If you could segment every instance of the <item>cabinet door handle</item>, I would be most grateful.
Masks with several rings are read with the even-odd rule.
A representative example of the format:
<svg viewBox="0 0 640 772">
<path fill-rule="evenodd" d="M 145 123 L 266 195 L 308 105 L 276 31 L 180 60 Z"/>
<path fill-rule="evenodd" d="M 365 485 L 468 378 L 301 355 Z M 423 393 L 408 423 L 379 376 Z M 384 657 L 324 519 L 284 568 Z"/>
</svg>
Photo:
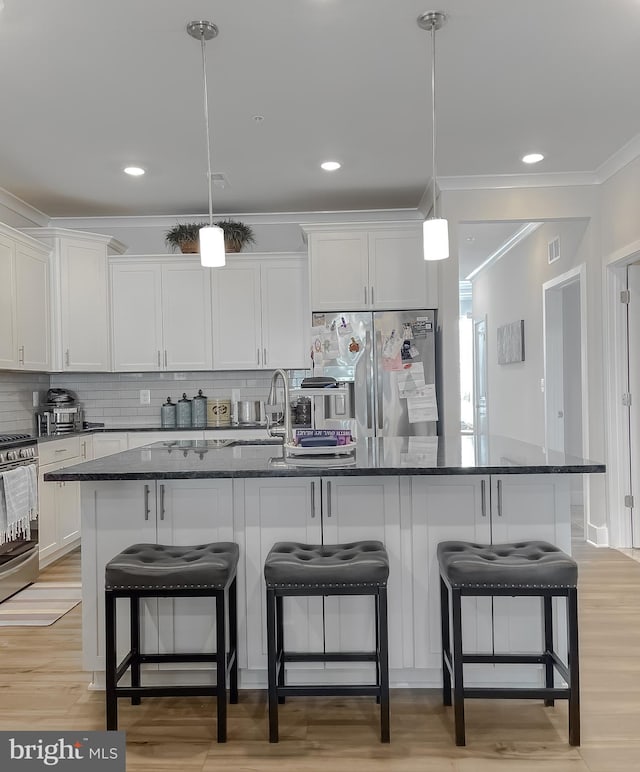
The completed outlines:
<svg viewBox="0 0 640 772">
<path fill-rule="evenodd" d="M 87 456 L 86 450 L 86 441 L 83 441 L 81 445 L 82 447 L 82 458 L 86 460 Z"/>
<path fill-rule="evenodd" d="M 25 351 L 25 347 L 20 345 L 19 350 L 19 364 L 24 365 Z"/>
<path fill-rule="evenodd" d="M 503 514 L 502 507 L 502 481 L 499 479 L 497 482 L 497 513 L 500 518 Z"/>
<path fill-rule="evenodd" d="M 267 352 L 266 348 L 263 348 L 263 365 L 267 366 Z"/>
<path fill-rule="evenodd" d="M 69 349 L 66 349 L 65 354 L 65 364 L 67 367 L 70 366 L 70 353 Z"/>
<path fill-rule="evenodd" d="M 486 517 L 487 513 L 486 508 L 486 483 L 483 478 L 481 481 L 481 513 L 482 517 Z"/>
<path fill-rule="evenodd" d="M 364 304 L 366 307 L 367 303 L 367 288 L 368 287 L 364 286 Z"/>
<path fill-rule="evenodd" d="M 327 516 L 329 519 L 332 515 L 331 506 L 331 485 L 332 485 L 331 481 L 327 481 L 327 488 L 326 486 L 327 494 Z"/>
<path fill-rule="evenodd" d="M 165 369 L 168 365 L 168 358 L 167 351 L 165 348 L 164 353 L 164 363 Z"/>
<path fill-rule="evenodd" d="M 160 488 L 160 519 L 161 521 L 165 519 L 165 485 L 161 483 Z"/>
<path fill-rule="evenodd" d="M 373 306 L 375 302 L 374 299 L 374 288 L 372 285 L 370 289 L 371 299 L 371 303 Z"/>
<path fill-rule="evenodd" d="M 257 364 L 260 365 L 260 350 L 258 347 L 257 352 Z"/>
<path fill-rule="evenodd" d="M 161 353 L 159 349 L 157 352 L 157 360 L 158 368 L 162 367 L 161 366 Z"/>
<path fill-rule="evenodd" d="M 312 481 L 311 484 L 310 488 L 311 494 L 311 518 L 315 518 L 315 482 Z"/>
<path fill-rule="evenodd" d="M 149 497 L 150 489 L 148 484 L 144 484 L 144 517 L 145 521 L 149 521 L 149 515 L 150 511 L 149 506 Z"/>
</svg>

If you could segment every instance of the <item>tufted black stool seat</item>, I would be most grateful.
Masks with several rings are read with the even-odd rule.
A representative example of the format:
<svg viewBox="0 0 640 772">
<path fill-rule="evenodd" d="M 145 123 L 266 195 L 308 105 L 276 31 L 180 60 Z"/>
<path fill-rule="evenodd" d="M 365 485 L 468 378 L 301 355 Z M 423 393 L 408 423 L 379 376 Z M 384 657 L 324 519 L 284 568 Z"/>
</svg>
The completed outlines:
<svg viewBox="0 0 640 772">
<path fill-rule="evenodd" d="M 130 697 L 133 704 L 139 704 L 142 697 L 161 696 L 217 696 L 217 733 L 219 742 L 226 742 L 226 686 L 228 678 L 231 704 L 238 702 L 237 671 L 237 602 L 236 577 L 239 554 L 238 545 L 229 541 L 192 546 L 176 546 L 152 544 L 136 544 L 127 548 L 110 560 L 105 567 L 106 711 L 108 731 L 117 729 L 117 698 Z M 210 597 L 215 599 L 216 639 L 216 652 L 211 654 L 193 653 L 145 654 L 140 651 L 140 599 L 147 597 Z M 164 662 L 216 662 L 216 685 L 154 686 L 140 686 L 140 664 Z M 116 600 L 120 597 L 129 597 L 131 649 L 120 664 L 116 663 Z M 129 667 L 131 671 L 131 687 L 120 687 L 118 683 Z M 226 638 L 227 615 L 229 628 L 229 645 Z"/>
<path fill-rule="evenodd" d="M 572 558 L 557 547 L 545 541 L 528 541 L 500 544 L 478 544 L 460 541 L 447 541 L 439 544 L 437 550 L 441 583 L 441 619 L 443 658 L 443 700 L 445 705 L 452 705 L 452 678 L 456 744 L 465 745 L 464 698 L 487 698 L 544 699 L 545 705 L 553 705 L 555 699 L 567 699 L 569 703 L 569 744 L 580 745 L 580 737 L 577 589 L 577 564 Z M 540 655 L 497 654 L 470 654 L 462 652 L 462 622 L 461 597 L 482 596 L 540 596 L 543 602 L 544 631 L 543 650 Z M 464 663 L 510 663 L 544 665 L 544 686 L 533 688 L 465 688 L 463 667 Z M 563 663 L 554 647 L 553 618 L 553 597 L 566 597 L 567 608 L 568 664 Z M 554 668 L 566 682 L 566 687 L 554 687 Z"/>
<path fill-rule="evenodd" d="M 387 582 L 389 575 L 389 557 L 381 541 L 360 541 L 344 544 L 324 545 L 304 544 L 296 542 L 279 542 L 272 547 L 265 561 L 264 572 L 266 586 L 269 710 L 269 742 L 278 742 L 278 703 L 284 703 L 286 696 L 325 695 L 374 695 L 381 708 L 381 742 L 389 742 L 389 684 L 388 661 Z M 326 596 L 331 595 L 370 595 L 374 597 L 376 643 L 374 652 L 286 652 L 284 644 L 283 598 L 287 596 Z M 285 666 L 287 662 L 341 662 L 374 662 L 376 666 L 376 683 L 369 685 L 286 685 Z"/>
</svg>

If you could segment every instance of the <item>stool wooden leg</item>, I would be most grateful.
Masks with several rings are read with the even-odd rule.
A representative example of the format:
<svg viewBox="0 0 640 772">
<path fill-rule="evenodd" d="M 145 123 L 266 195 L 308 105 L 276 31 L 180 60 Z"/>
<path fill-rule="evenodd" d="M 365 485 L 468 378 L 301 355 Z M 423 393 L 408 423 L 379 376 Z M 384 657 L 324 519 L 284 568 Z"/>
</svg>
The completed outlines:
<svg viewBox="0 0 640 772">
<path fill-rule="evenodd" d="M 552 595 L 544 595 L 543 599 L 544 627 L 545 667 L 545 686 L 550 689 L 554 686 L 554 666 L 550 654 L 553 650 L 554 643 L 553 636 L 553 618 Z M 544 706 L 553 706 L 555 701 L 552 699 L 544 699 Z"/>
<path fill-rule="evenodd" d="M 568 660 L 570 680 L 569 719 L 569 745 L 580 746 L 580 690 L 578 636 L 578 611 L 577 588 L 569 588 L 567 598 L 568 652 Z"/>
<path fill-rule="evenodd" d="M 226 691 L 226 671 L 227 667 L 226 644 L 225 615 L 225 591 L 218 591 L 215 596 L 216 600 L 216 653 L 217 675 L 217 739 L 219 743 L 225 743 L 227 738 Z"/>
<path fill-rule="evenodd" d="M 379 587 L 376 598 L 376 602 L 378 606 L 379 624 L 379 632 L 380 636 L 378 657 L 380 672 L 380 702 L 381 724 L 381 742 L 386 743 L 390 742 L 390 720 L 389 687 L 388 644 L 388 624 L 387 601 L 387 592 L 386 587 Z"/>
<path fill-rule="evenodd" d="M 280 663 L 277 672 L 277 683 L 278 687 L 284 687 L 285 685 L 284 641 L 283 596 L 276 596 L 276 661 Z M 285 697 L 278 694 L 278 704 L 285 704 Z"/>
<path fill-rule="evenodd" d="M 375 664 L 376 668 L 376 686 L 380 689 L 381 682 L 380 679 L 380 629 L 379 608 L 378 597 L 374 595 L 375 629 L 375 644 L 376 660 Z M 380 705 L 380 691 L 376 697 L 376 703 Z"/>
<path fill-rule="evenodd" d="M 117 730 L 118 720 L 117 714 L 116 677 L 116 598 L 109 592 L 105 592 L 105 689 L 106 711 L 106 730 L 111 731 Z"/>
<path fill-rule="evenodd" d="M 140 687 L 140 663 L 139 659 L 140 655 L 140 601 L 139 597 L 130 597 L 130 627 L 131 649 L 133 656 L 131 667 L 131 683 L 132 687 Z M 131 698 L 131 705 L 137 705 L 141 704 L 141 698 L 135 696 Z"/>
<path fill-rule="evenodd" d="M 452 705 L 451 680 L 451 675 L 447 663 L 445 652 L 451 662 L 450 625 L 449 594 L 448 589 L 443 579 L 440 577 L 441 622 L 442 656 L 442 666 L 443 680 L 442 691 L 443 705 L 448 706 Z"/>
<path fill-rule="evenodd" d="M 230 586 L 228 596 L 228 602 L 230 653 L 233 658 L 232 665 L 230 672 L 230 682 L 229 686 L 230 692 L 230 704 L 238 704 L 238 657 L 237 644 L 238 640 L 237 627 L 237 589 L 236 578 L 234 578 Z"/>
<path fill-rule="evenodd" d="M 461 598 L 460 590 L 453 588 L 451 592 L 451 600 L 453 623 L 453 676 L 455 735 L 456 746 L 465 746 L 464 690 L 463 669 Z"/>
<path fill-rule="evenodd" d="M 266 596 L 267 640 L 268 672 L 268 701 L 269 723 L 269 743 L 277 743 L 279 739 L 278 722 L 278 706 L 276 682 L 276 660 L 277 654 L 276 631 L 276 603 L 275 590 L 267 588 Z"/>
</svg>

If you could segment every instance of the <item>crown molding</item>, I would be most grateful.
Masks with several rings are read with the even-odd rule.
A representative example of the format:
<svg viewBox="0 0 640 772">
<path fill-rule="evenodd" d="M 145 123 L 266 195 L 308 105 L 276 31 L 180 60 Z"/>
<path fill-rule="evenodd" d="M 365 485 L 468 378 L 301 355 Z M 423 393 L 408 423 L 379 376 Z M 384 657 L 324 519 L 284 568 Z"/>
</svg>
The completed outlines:
<svg viewBox="0 0 640 772">
<path fill-rule="evenodd" d="M 49 223 L 49 216 L 3 188 L 0 188 L 0 206 L 4 207 L 37 226 L 43 226 Z"/>
<path fill-rule="evenodd" d="M 600 181 L 595 172 L 571 172 L 569 173 L 515 174 L 438 177 L 438 187 L 443 191 L 480 190 L 493 189 L 528 188 L 578 186 L 598 185 Z"/>
<path fill-rule="evenodd" d="M 106 245 L 107 249 L 121 255 L 127 251 L 127 246 L 114 237 L 82 230 L 83 231 L 58 227 L 43 227 L 41 228 L 25 228 L 19 229 L 24 233 L 38 239 L 47 239 L 51 240 L 59 238 L 76 239 L 81 239 L 84 241 L 91 241 Z"/>
<path fill-rule="evenodd" d="M 601 164 L 596 171 L 596 175 L 599 183 L 603 183 L 623 168 L 637 159 L 640 155 L 640 133 L 639 133 Z"/>
</svg>

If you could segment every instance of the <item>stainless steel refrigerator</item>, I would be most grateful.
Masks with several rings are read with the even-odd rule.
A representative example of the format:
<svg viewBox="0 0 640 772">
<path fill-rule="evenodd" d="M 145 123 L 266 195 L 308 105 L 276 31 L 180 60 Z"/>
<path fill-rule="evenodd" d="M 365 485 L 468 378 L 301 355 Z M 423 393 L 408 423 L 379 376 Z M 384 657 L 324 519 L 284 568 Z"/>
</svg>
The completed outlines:
<svg viewBox="0 0 640 772">
<path fill-rule="evenodd" d="M 436 367 L 436 310 L 420 310 L 361 312 L 334 312 L 314 313 L 312 319 L 313 375 L 334 377 L 341 385 L 342 398 L 325 398 L 327 416 L 337 418 L 342 414 L 355 420 L 356 438 L 380 436 L 432 436 L 438 434 L 437 374 Z"/>
</svg>

